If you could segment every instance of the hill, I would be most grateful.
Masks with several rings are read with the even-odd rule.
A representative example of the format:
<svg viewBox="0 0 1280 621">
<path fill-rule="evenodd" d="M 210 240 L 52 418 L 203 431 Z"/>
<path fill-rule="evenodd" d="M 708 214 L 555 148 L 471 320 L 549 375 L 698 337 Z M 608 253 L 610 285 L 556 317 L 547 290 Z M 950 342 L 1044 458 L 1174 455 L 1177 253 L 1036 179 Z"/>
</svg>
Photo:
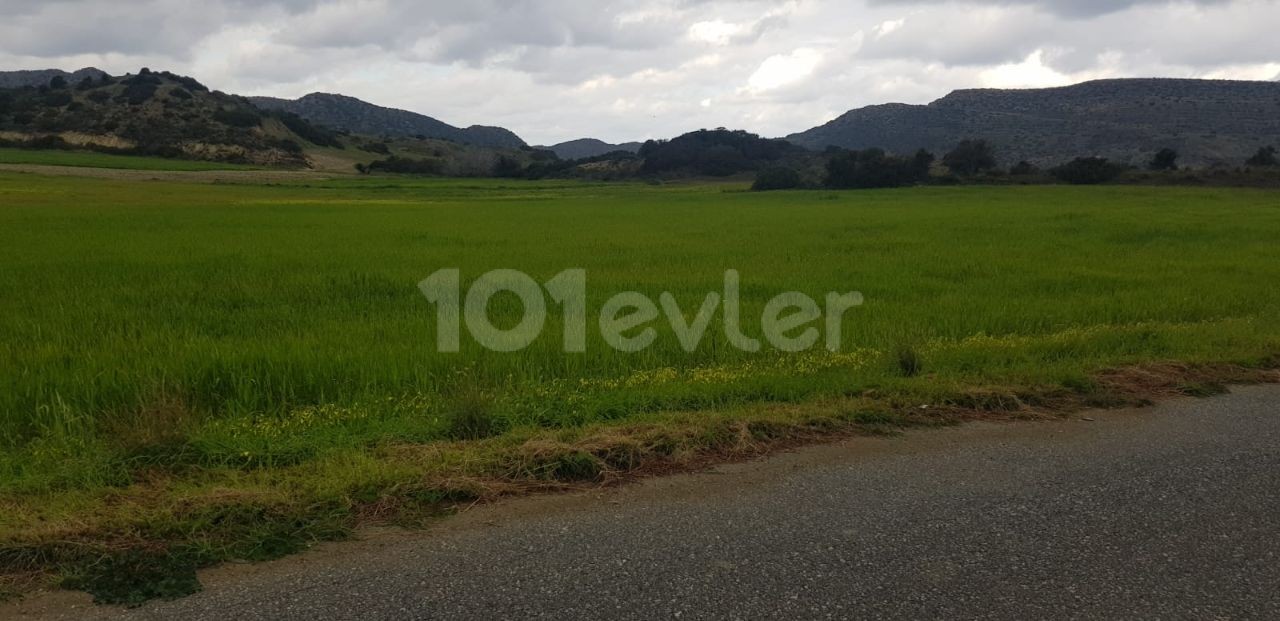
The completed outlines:
<svg viewBox="0 0 1280 621">
<path fill-rule="evenodd" d="M 98 69 L 89 67 L 72 72 L 68 72 L 57 69 L 8 71 L 0 72 L 0 89 L 8 89 L 46 86 L 56 77 L 61 77 L 69 83 L 75 84 L 87 77 L 92 77 L 96 78 L 106 73 Z"/>
<path fill-rule="evenodd" d="M 785 162 L 804 159 L 808 155 L 805 150 L 785 140 L 763 138 L 745 131 L 720 128 L 713 130 L 701 130 L 685 134 L 669 140 L 646 141 L 637 154 L 644 160 L 640 171 L 645 174 L 667 176 L 698 176 L 723 177 L 746 172 L 756 171 Z"/>
<path fill-rule="evenodd" d="M 836 146 L 853 149 L 880 147 L 903 155 L 921 148 L 943 152 L 965 138 L 984 138 L 995 144 L 999 158 L 1006 164 L 1024 160 L 1041 165 L 1057 163 L 1077 157 L 1095 155 L 1132 163 L 1144 162 L 1154 151 L 1167 147 L 1179 150 L 1185 164 L 1241 163 L 1263 145 L 1280 143 L 1280 83 L 1264 82 L 1163 79 L 1099 80 L 1061 88 L 1014 90 L 960 90 L 928 105 L 887 104 L 853 110 L 824 125 L 787 137 L 790 141 L 814 149 Z"/>
<path fill-rule="evenodd" d="M 619 152 L 638 153 L 643 143 L 638 142 L 631 142 L 619 144 L 611 144 L 600 140 L 589 138 L 583 138 L 540 148 L 554 152 L 560 158 L 566 160 L 576 160 L 596 157 L 610 153 Z"/>
<path fill-rule="evenodd" d="M 337 94 L 313 93 L 296 100 L 267 97 L 249 97 L 249 101 L 262 108 L 288 111 L 312 122 L 339 130 L 372 136 L 407 137 L 420 137 L 449 140 L 476 146 L 510 148 L 526 146 L 525 142 L 512 132 L 501 127 L 475 126 L 459 128 L 418 113 L 375 105 L 355 98 Z"/>
<path fill-rule="evenodd" d="M 47 84 L 0 90 L 0 142 L 20 146 L 54 148 L 79 147 L 109 152 L 269 165 L 306 166 L 305 146 L 343 147 L 336 134 L 285 112 L 263 112 L 244 98 L 210 90 L 192 78 L 144 69 L 138 73 L 114 78 L 103 73 L 73 82 L 57 71 Z"/>
</svg>

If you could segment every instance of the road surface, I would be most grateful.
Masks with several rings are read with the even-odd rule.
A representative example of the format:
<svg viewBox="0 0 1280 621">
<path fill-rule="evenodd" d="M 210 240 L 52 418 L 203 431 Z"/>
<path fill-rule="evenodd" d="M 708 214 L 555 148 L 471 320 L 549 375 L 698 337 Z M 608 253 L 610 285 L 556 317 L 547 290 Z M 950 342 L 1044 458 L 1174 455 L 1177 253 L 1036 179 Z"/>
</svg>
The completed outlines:
<svg viewBox="0 0 1280 621">
<path fill-rule="evenodd" d="M 383 533 L 273 563 L 217 569 L 204 575 L 206 591 L 183 600 L 151 604 L 132 611 L 86 606 L 82 595 L 58 594 L 25 602 L 8 613 L 18 618 L 235 619 L 477 619 L 994 618 L 1280 619 L 1280 386 L 1244 388 L 1218 399 L 1177 401 L 1144 411 L 1093 413 L 1060 422 L 970 426 L 812 448 L 762 461 L 585 494 L 525 499 L 476 508 L 422 533 Z"/>
</svg>

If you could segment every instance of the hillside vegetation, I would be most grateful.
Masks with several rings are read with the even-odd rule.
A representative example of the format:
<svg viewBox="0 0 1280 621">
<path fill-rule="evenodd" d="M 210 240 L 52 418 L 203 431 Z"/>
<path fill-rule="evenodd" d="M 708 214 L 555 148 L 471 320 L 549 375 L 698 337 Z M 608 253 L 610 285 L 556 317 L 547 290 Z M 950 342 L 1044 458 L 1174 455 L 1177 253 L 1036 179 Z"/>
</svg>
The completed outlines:
<svg viewBox="0 0 1280 621">
<path fill-rule="evenodd" d="M 296 100 L 291 100 L 267 97 L 252 97 L 248 100 L 262 109 L 287 111 L 320 125 L 348 132 L 376 137 L 442 139 L 474 146 L 504 148 L 517 148 L 525 146 L 525 142 L 509 130 L 499 127 L 477 126 L 459 128 L 422 114 L 380 106 L 342 95 L 322 93 L 313 93 Z"/>
<path fill-rule="evenodd" d="M 1095 81 L 1062 88 L 1015 90 L 961 90 L 925 106 L 898 104 L 879 105 L 853 110 L 824 125 L 787 137 L 793 142 L 817 150 L 832 146 L 854 149 L 878 147 L 904 155 L 921 148 L 943 152 L 964 139 L 981 138 L 993 142 L 1004 166 L 1024 161 L 1043 166 L 1054 165 L 1079 157 L 1096 156 L 1139 166 L 1159 148 L 1172 148 L 1183 154 L 1184 165 L 1240 164 L 1259 148 L 1280 143 L 1280 83 L 1165 79 L 1123 79 Z"/>
<path fill-rule="evenodd" d="M 144 69 L 138 73 L 114 78 L 105 74 L 87 75 L 75 84 L 57 75 L 45 86 L 0 90 L 0 145 L 52 148 L 82 147 L 107 152 L 283 166 L 305 166 L 304 149 L 311 146 L 342 147 L 338 135 L 285 112 L 263 112 L 245 99 L 210 90 L 192 78 Z"/>
</svg>

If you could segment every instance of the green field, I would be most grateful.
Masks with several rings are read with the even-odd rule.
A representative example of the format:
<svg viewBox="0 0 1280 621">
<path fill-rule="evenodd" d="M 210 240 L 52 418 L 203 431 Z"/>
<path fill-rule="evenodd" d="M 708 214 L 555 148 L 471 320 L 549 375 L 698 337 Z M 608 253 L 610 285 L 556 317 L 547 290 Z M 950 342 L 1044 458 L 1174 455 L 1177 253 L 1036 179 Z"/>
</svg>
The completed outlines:
<svg viewBox="0 0 1280 621">
<path fill-rule="evenodd" d="M 99 153 L 86 151 L 38 150 L 0 147 L 0 164 L 20 164 L 138 170 L 165 171 L 203 171 L 254 170 L 254 166 L 205 161 Z"/>
<path fill-rule="evenodd" d="M 159 541 L 202 562 L 290 551 L 299 540 L 340 535 L 370 506 L 440 501 L 471 493 L 455 475 L 512 480 L 568 480 L 635 465 L 614 449 L 670 457 L 724 446 L 736 420 L 753 420 L 752 438 L 793 423 L 811 431 L 835 422 L 892 423 L 903 404 L 958 403 L 957 396 L 1091 394 L 1099 371 L 1159 361 L 1260 365 L 1280 350 L 1280 203 L 1273 192 L 1242 189 L 1080 187 L 924 188 L 885 191 L 752 193 L 721 185 L 654 186 L 362 178 L 298 185 L 211 185 L 0 175 L 0 507 L 0 543 L 32 552 L 9 568 L 48 567 L 50 558 L 81 558 L 50 541 Z M 560 307 L 552 303 L 545 336 L 521 353 L 486 352 L 464 335 L 460 354 L 435 352 L 434 310 L 415 285 L 441 268 L 460 268 L 465 282 L 496 268 L 518 269 L 543 281 L 570 267 L 588 271 L 589 317 L 614 293 L 672 293 L 689 314 L 732 268 L 741 272 L 746 330 L 755 333 L 764 302 L 780 292 L 862 292 L 867 302 L 844 318 L 844 351 L 748 354 L 727 346 L 717 316 L 700 348 L 687 354 L 662 319 L 656 345 L 636 355 L 613 351 L 591 329 L 587 353 L 564 354 L 560 346 Z M 491 308 L 497 324 L 515 323 L 519 302 L 500 296 Z M 597 450 L 606 437 L 629 438 Z"/>
</svg>

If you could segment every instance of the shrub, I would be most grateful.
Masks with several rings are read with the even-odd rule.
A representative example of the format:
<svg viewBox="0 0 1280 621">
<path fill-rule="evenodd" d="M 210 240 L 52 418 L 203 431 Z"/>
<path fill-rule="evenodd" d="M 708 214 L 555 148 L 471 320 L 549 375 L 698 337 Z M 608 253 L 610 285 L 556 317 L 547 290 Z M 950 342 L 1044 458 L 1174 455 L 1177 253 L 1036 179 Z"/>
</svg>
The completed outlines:
<svg viewBox="0 0 1280 621">
<path fill-rule="evenodd" d="M 1158 151 L 1148 165 L 1149 169 L 1155 171 L 1173 171 L 1178 169 L 1177 162 L 1179 158 L 1179 153 L 1175 150 L 1169 148 L 1165 148 Z"/>
<path fill-rule="evenodd" d="M 759 172 L 752 186 L 752 191 L 767 191 L 793 189 L 801 186 L 801 178 L 799 173 L 793 169 L 785 167 L 772 167 Z"/>
<path fill-rule="evenodd" d="M 897 350 L 896 355 L 897 364 L 900 375 L 904 377 L 916 377 L 923 371 L 923 361 L 918 351 L 913 347 L 906 345 L 900 345 Z"/>
<path fill-rule="evenodd" d="M 395 155 L 388 159 L 375 161 L 368 165 L 367 170 L 371 172 L 383 172 L 401 174 L 435 175 L 443 173 L 443 165 L 439 159 L 421 159 L 403 158 Z"/>
<path fill-rule="evenodd" d="M 954 149 L 943 157 L 943 162 L 954 174 L 962 176 L 970 176 L 996 168 L 997 164 L 992 145 L 985 140 L 964 140 Z"/>
<path fill-rule="evenodd" d="M 1270 146 L 1268 147 L 1260 148 L 1256 154 L 1245 163 L 1250 166 L 1267 167 L 1275 166 L 1280 164 L 1280 160 L 1277 159 L 1277 148 Z"/>
<path fill-rule="evenodd" d="M 501 155 L 495 163 L 493 169 L 493 176 L 500 178 L 517 178 L 523 176 L 524 172 L 524 168 L 517 160 Z"/>
<path fill-rule="evenodd" d="M 124 103 L 131 105 L 139 105 L 151 99 L 155 94 L 157 90 L 157 84 L 145 81 L 139 82 L 129 82 L 119 99 Z"/>
<path fill-rule="evenodd" d="M 1105 183 L 1116 179 L 1126 170 L 1125 166 L 1111 162 L 1105 158 L 1093 157 L 1078 158 L 1069 163 L 1054 168 L 1050 172 L 1054 177 L 1067 183 L 1078 185 L 1088 185 Z"/>
<path fill-rule="evenodd" d="M 70 104 L 73 100 L 72 95 L 64 90 L 60 90 L 51 92 L 43 98 L 44 105 L 51 107 L 62 107 Z"/>
<path fill-rule="evenodd" d="M 494 414 L 492 400 L 477 391 L 469 391 L 454 398 L 444 415 L 446 437 L 456 440 L 476 440 L 494 436 L 502 433 L 504 426 L 499 418 Z"/>
<path fill-rule="evenodd" d="M 1039 168 L 1026 160 L 1021 161 L 1010 169 L 1010 175 L 1015 176 L 1030 176 L 1039 173 Z"/>
<path fill-rule="evenodd" d="M 179 100 L 189 100 L 193 98 L 192 94 L 186 90 L 180 87 L 174 87 L 169 92 L 169 97 Z"/>
<path fill-rule="evenodd" d="M 246 128 L 255 127 L 261 124 L 261 116 L 255 111 L 244 109 L 219 109 L 213 113 L 213 119 L 218 122 L 228 126 Z"/>
<path fill-rule="evenodd" d="M 920 165 L 922 158 L 918 155 L 911 160 L 889 155 L 880 149 L 867 149 L 860 151 L 833 150 L 827 163 L 827 175 L 825 183 L 828 187 L 861 189 L 899 187 L 913 184 L 928 177 L 928 169 Z"/>
</svg>

